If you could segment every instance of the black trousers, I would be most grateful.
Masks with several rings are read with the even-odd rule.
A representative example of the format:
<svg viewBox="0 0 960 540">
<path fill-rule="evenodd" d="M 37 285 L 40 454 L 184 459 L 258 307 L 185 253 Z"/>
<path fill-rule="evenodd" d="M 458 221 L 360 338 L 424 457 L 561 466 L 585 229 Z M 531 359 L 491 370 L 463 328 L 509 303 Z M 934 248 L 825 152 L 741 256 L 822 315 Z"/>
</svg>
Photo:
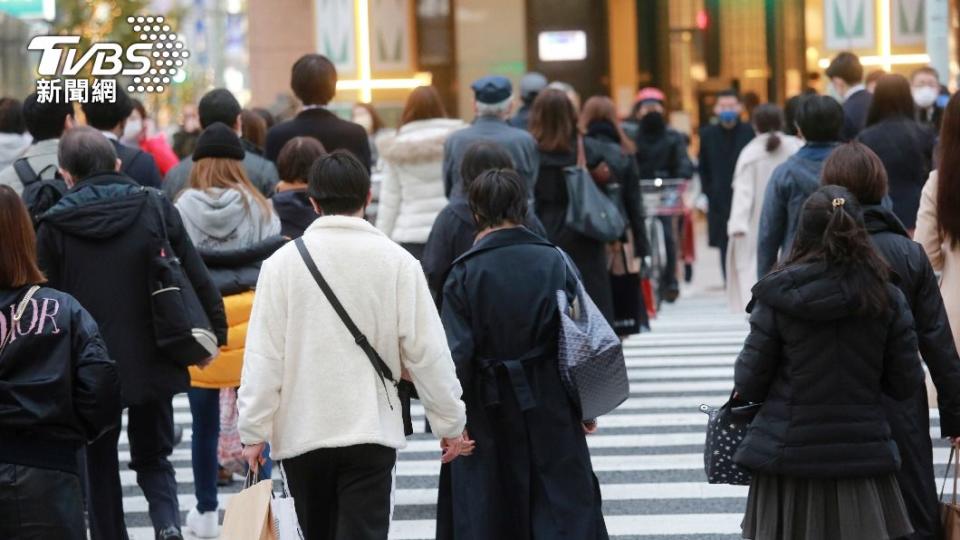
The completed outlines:
<svg viewBox="0 0 960 540">
<path fill-rule="evenodd" d="M 397 454 L 395 449 L 373 444 L 366 444 L 346 447 L 314 450 L 292 458 L 281 460 L 305 540 L 386 540 L 388 536 L 392 506 L 393 474 Z"/>
<path fill-rule="evenodd" d="M 129 467 L 137 473 L 137 482 L 147 499 L 150 518 L 156 531 L 174 525 L 179 528 L 180 518 L 174 469 L 168 459 L 173 449 L 174 429 L 172 398 L 128 407 L 128 425 L 127 429 L 131 458 Z M 91 540 L 127 540 L 122 501 L 122 491 L 119 473 L 118 442 L 120 430 L 119 426 L 87 446 L 86 455 L 88 509 Z"/>
<path fill-rule="evenodd" d="M 56 470 L 0 463 L 0 538 L 7 540 L 82 540 L 86 539 L 84 523 L 81 481 L 78 475 Z"/>
</svg>

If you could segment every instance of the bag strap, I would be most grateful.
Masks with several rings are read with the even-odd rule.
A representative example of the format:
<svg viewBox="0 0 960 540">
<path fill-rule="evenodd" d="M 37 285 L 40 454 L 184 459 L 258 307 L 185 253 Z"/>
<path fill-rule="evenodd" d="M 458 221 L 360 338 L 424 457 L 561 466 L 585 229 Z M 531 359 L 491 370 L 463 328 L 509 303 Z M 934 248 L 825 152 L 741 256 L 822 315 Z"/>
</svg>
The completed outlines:
<svg viewBox="0 0 960 540">
<path fill-rule="evenodd" d="M 34 295 L 40 289 L 40 285 L 34 285 L 29 288 L 21 299 L 17 304 L 12 315 L 10 332 L 6 339 L 0 347 L 0 355 L 4 351 L 6 347 L 13 339 L 20 320 L 23 316 L 27 306 Z"/>
<path fill-rule="evenodd" d="M 578 134 L 577 137 L 577 158 L 576 167 L 583 169 L 587 169 L 587 163 L 584 143 L 584 139 L 582 135 Z"/>
<path fill-rule="evenodd" d="M 942 500 L 947 479 L 949 476 L 951 465 L 954 467 L 954 479 L 953 496 L 952 498 L 953 504 L 956 504 L 957 497 L 958 475 L 960 475 L 960 471 L 958 471 L 958 466 L 960 466 L 960 453 L 957 452 L 955 447 L 951 445 L 951 449 L 947 463 L 947 467 L 945 471 L 938 500 Z"/>
<path fill-rule="evenodd" d="M 381 381 L 386 392 L 386 381 L 388 380 L 396 386 L 397 382 L 394 378 L 391 370 L 372 346 L 366 337 L 355 324 L 325 279 L 320 272 L 301 238 L 296 238 L 295 244 L 305 265 L 331 305 L 358 345 L 366 355 Z M 387 391 L 387 399 L 392 411 L 393 408 Z"/>
<path fill-rule="evenodd" d="M 25 186 L 34 183 L 39 180 L 39 177 L 30 164 L 27 158 L 20 158 L 13 162 L 13 168 L 21 182 Z"/>
</svg>

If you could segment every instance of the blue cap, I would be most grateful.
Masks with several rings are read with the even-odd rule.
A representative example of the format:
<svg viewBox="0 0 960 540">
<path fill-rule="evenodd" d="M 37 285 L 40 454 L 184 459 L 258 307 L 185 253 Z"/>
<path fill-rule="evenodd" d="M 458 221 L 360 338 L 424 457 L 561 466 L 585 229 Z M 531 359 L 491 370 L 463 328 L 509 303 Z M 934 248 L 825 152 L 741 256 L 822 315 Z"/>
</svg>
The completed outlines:
<svg viewBox="0 0 960 540">
<path fill-rule="evenodd" d="M 512 86 L 510 80 L 502 76 L 488 76 L 477 80 L 471 86 L 475 94 L 475 98 L 479 102 L 487 104 L 495 104 L 500 103 L 508 99 L 512 94 Z"/>
</svg>

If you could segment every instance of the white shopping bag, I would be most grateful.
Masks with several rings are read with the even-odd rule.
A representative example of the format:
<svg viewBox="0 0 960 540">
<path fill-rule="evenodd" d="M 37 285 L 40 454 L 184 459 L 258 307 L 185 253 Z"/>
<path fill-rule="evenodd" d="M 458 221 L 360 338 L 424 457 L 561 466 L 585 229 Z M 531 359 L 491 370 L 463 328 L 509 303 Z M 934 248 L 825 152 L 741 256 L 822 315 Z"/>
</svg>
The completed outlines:
<svg viewBox="0 0 960 540">
<path fill-rule="evenodd" d="M 272 523 L 275 540 L 304 540 L 297 516 L 293 497 L 290 494 L 282 462 L 278 463 L 281 475 L 283 491 L 280 496 L 274 495 L 271 499 L 270 504 Z"/>
</svg>

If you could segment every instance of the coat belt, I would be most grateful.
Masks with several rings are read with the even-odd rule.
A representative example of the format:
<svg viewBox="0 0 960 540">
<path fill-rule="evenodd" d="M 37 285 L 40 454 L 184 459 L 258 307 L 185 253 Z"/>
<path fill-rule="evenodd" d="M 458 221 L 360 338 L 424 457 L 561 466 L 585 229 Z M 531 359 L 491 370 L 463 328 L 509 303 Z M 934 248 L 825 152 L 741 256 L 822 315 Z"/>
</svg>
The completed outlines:
<svg viewBox="0 0 960 540">
<path fill-rule="evenodd" d="M 527 411 L 534 408 L 537 404 L 524 367 L 525 363 L 542 357 L 549 352 L 549 346 L 539 346 L 529 351 L 519 358 L 503 360 L 495 359 L 479 359 L 483 401 L 484 406 L 492 406 L 501 404 L 501 398 L 497 375 L 497 369 L 505 370 L 510 381 L 513 392 L 521 411 Z"/>
</svg>

